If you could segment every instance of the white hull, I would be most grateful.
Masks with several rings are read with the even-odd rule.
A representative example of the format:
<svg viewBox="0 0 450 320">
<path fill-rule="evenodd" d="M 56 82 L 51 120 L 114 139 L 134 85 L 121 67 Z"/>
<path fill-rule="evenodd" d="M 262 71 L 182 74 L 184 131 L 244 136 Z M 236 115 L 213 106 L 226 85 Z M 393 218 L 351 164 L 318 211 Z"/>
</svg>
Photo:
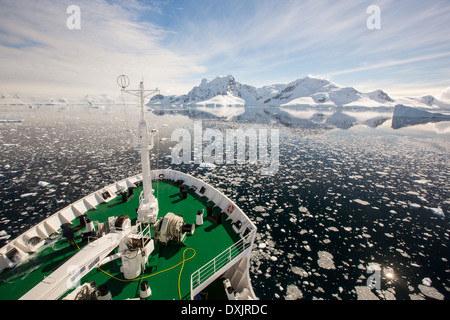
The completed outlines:
<svg viewBox="0 0 450 320">
<path fill-rule="evenodd" d="M 227 214 L 227 219 L 231 219 L 232 223 L 240 221 L 240 227 L 233 230 L 241 236 L 241 242 L 247 244 L 244 250 L 221 268 L 213 271 L 206 281 L 201 283 L 195 288 L 191 289 L 191 298 L 214 280 L 220 276 L 229 278 L 237 292 L 246 287 L 250 297 L 252 300 L 255 296 L 249 280 L 249 263 L 251 252 L 256 234 L 256 226 L 235 203 L 221 192 L 208 184 L 188 174 L 168 169 L 151 171 L 152 182 L 161 179 L 165 179 L 174 181 L 183 180 L 183 184 L 194 189 L 199 196 L 204 196 L 213 202 L 225 212 L 232 206 L 232 212 Z M 38 251 L 47 238 L 57 233 L 62 224 L 69 223 L 87 211 L 102 203 L 108 202 L 115 198 L 122 190 L 135 186 L 142 181 L 142 175 L 138 174 L 107 186 L 88 195 L 57 212 L 31 228 L 0 249 L 0 271 L 6 268 L 12 268 L 26 259 L 28 255 Z M 31 290 L 25 295 L 23 299 L 56 299 L 62 295 L 61 290 L 45 289 L 55 287 L 44 282 L 40 284 L 43 288 Z M 57 277 L 62 286 L 66 286 L 65 281 L 71 276 L 67 271 L 61 269 L 62 274 Z M 112 251 L 106 247 L 104 251 L 105 256 Z M 107 190 L 109 197 L 103 198 Z M 191 288 L 193 281 L 191 277 Z"/>
</svg>

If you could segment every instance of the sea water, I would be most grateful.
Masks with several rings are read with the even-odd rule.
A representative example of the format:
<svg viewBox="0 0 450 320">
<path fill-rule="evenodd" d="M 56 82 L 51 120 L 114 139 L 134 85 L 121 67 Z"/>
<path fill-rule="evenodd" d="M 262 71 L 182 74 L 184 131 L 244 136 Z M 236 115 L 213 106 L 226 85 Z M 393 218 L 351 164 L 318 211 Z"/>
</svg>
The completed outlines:
<svg viewBox="0 0 450 320">
<path fill-rule="evenodd" d="M 235 201 L 255 223 L 258 229 L 250 267 L 251 280 L 256 296 L 264 299 L 450 299 L 449 237 L 450 191 L 450 126 L 448 122 L 410 125 L 393 130 L 389 111 L 382 111 L 286 110 L 279 108 L 234 108 L 230 110 L 215 108 L 193 108 L 185 110 L 156 110 L 148 115 L 149 128 L 158 130 L 154 138 L 155 145 L 151 153 L 151 168 L 170 168 L 191 174 L 213 185 Z M 139 110 L 133 106 L 125 112 L 122 106 L 108 106 L 103 109 L 93 109 L 88 106 L 60 106 L 30 108 L 22 106 L 1 106 L 0 119 L 24 119 L 22 123 L 0 123 L 0 246 L 4 245 L 35 224 L 80 198 L 111 183 L 141 172 L 138 153 L 133 149 Z M 206 129 L 279 129 L 279 168 L 275 175 L 262 177 L 259 164 L 221 164 L 203 166 L 193 163 L 175 165 L 171 160 L 171 149 L 177 144 L 169 138 L 176 128 L 192 129 L 195 120 L 201 120 Z"/>
</svg>

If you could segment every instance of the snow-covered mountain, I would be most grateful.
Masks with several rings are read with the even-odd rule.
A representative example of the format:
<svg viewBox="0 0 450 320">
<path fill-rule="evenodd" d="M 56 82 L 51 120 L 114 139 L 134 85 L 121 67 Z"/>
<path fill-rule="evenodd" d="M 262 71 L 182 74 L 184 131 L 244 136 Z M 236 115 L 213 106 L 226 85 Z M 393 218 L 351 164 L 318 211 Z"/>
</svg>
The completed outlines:
<svg viewBox="0 0 450 320">
<path fill-rule="evenodd" d="M 201 81 L 200 85 L 195 87 L 187 94 L 178 96 L 174 95 L 169 96 L 157 95 L 150 100 L 150 105 L 160 104 L 165 105 L 193 104 L 200 105 L 208 105 L 212 104 L 223 105 L 262 105 L 266 99 L 280 91 L 285 86 L 281 85 L 267 86 L 259 89 L 255 87 L 236 82 L 233 76 L 230 75 L 222 77 L 217 77 L 209 82 L 206 78 Z"/>
<path fill-rule="evenodd" d="M 308 76 L 286 84 L 277 84 L 258 88 L 237 82 L 232 75 L 217 77 L 212 80 L 203 79 L 200 84 L 184 95 L 171 95 L 167 96 L 159 95 L 154 96 L 147 105 L 162 105 L 166 106 L 173 105 L 236 105 L 259 106 L 343 106 L 354 107 L 358 106 L 369 107 L 393 107 L 399 103 L 430 109 L 450 109 L 450 105 L 438 100 L 431 96 L 427 96 L 416 98 L 403 98 L 395 100 L 382 90 L 378 90 L 366 93 L 360 92 L 352 87 L 342 87 L 335 83 L 324 79 L 313 78 Z"/>
<path fill-rule="evenodd" d="M 450 105 L 429 95 L 421 97 L 403 97 L 394 99 L 382 90 L 363 93 L 352 87 L 343 87 L 328 80 L 310 77 L 309 76 L 298 79 L 287 84 L 276 84 L 258 88 L 237 82 L 232 75 L 217 77 L 212 80 L 203 79 L 199 85 L 191 89 L 186 95 L 156 95 L 148 102 L 148 106 L 179 106 L 184 105 L 207 106 L 273 106 L 280 107 L 303 106 L 346 107 L 385 107 L 394 108 L 396 104 L 401 104 L 430 110 L 435 109 L 450 110 Z M 93 107 L 114 104 L 122 104 L 122 99 L 120 95 L 109 95 L 105 94 L 93 95 L 86 95 L 79 97 L 65 97 L 29 96 L 18 94 L 0 94 L 0 105 L 46 105 L 87 104 Z M 135 103 L 134 97 L 125 94 L 125 103 Z"/>
<path fill-rule="evenodd" d="M 425 95 L 427 96 L 419 97 L 404 97 L 396 99 L 395 104 L 401 104 L 415 107 L 419 107 L 427 109 L 437 109 L 450 110 L 450 104 L 449 104 L 437 99 L 434 97 L 430 95 Z"/>
</svg>

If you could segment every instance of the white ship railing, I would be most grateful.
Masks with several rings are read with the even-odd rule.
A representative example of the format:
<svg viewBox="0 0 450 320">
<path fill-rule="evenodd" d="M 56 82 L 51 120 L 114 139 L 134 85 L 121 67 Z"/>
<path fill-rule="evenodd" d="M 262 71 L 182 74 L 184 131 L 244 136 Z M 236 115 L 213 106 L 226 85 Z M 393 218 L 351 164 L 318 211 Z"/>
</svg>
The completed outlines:
<svg viewBox="0 0 450 320">
<path fill-rule="evenodd" d="M 26 231 L 0 249 L 0 271 L 6 268 L 11 268 L 25 260 L 28 255 L 39 250 L 39 247 L 45 243 L 44 240 L 49 238 L 54 234 L 58 234 L 61 225 L 65 223 L 71 223 L 71 221 L 102 203 L 108 202 L 114 199 L 118 193 L 131 187 L 136 187 L 135 183 L 142 182 L 142 174 L 138 174 L 133 176 L 111 184 L 90 194 L 60 210 Z M 234 206 L 234 211 L 225 219 L 231 219 L 232 223 L 239 221 L 243 224 L 238 233 L 242 236 L 248 228 L 251 232 L 243 238 L 252 243 L 254 238 L 248 236 L 255 233 L 256 227 L 253 223 L 235 203 L 221 192 L 205 182 L 187 174 L 173 170 L 167 169 L 160 169 L 151 171 L 153 181 L 160 179 L 167 179 L 175 181 L 179 179 L 183 179 L 189 187 L 196 187 L 196 193 L 200 196 L 205 196 L 219 207 L 226 213 L 229 205 Z M 37 246 L 30 244 L 30 239 L 39 241 Z M 108 198 L 103 197 L 104 192 L 108 192 Z M 204 188 L 204 192 L 200 191 Z M 142 193 L 139 201 L 141 201 Z"/>
<path fill-rule="evenodd" d="M 230 265 L 235 263 L 245 255 L 245 252 L 248 248 L 250 254 L 254 236 L 255 236 L 255 230 L 254 230 L 232 245 L 209 262 L 193 273 L 191 275 L 191 301 L 195 295 L 209 285 L 215 278 L 211 277 L 217 273 L 220 274 L 228 269 Z"/>
</svg>

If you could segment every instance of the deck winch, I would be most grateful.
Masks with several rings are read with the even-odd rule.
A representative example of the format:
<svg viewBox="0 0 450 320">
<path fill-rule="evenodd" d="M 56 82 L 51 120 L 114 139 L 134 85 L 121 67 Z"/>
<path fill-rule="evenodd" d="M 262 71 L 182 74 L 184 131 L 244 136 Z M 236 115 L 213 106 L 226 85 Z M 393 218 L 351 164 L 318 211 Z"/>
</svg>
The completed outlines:
<svg viewBox="0 0 450 320">
<path fill-rule="evenodd" d="M 165 216 L 164 218 L 160 218 L 155 224 L 155 238 L 159 240 L 161 243 L 166 244 L 170 241 L 183 242 L 184 239 L 187 233 L 194 234 L 195 228 L 195 224 L 188 224 L 184 221 L 182 216 L 169 212 Z"/>
</svg>

